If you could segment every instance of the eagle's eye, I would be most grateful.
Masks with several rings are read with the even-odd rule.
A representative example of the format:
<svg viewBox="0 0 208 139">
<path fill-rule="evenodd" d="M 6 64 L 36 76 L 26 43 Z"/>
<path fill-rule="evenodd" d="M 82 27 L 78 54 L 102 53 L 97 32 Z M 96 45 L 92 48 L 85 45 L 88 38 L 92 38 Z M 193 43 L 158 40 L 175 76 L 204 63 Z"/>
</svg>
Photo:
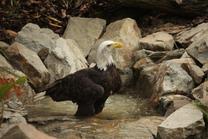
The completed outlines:
<svg viewBox="0 0 208 139">
<path fill-rule="evenodd" d="M 107 46 L 108 48 L 111 47 L 111 44 L 108 44 Z"/>
</svg>

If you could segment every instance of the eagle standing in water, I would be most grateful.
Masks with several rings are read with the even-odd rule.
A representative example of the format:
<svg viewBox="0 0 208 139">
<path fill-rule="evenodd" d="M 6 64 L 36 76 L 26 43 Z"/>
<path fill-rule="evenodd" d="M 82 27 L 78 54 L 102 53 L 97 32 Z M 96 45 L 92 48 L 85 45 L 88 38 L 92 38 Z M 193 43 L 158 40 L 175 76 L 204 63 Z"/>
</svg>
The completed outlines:
<svg viewBox="0 0 208 139">
<path fill-rule="evenodd" d="M 97 50 L 96 65 L 95 67 L 81 70 L 67 76 L 62 79 L 55 81 L 52 87 L 45 90 L 47 95 L 51 97 L 55 101 L 63 101 L 70 100 L 75 103 L 77 103 L 78 107 L 77 111 L 75 115 L 78 116 L 91 116 L 99 113 L 103 110 L 105 102 L 112 92 L 118 91 L 121 87 L 121 79 L 119 74 L 116 68 L 112 55 L 112 50 L 115 48 L 120 48 L 124 46 L 121 43 L 108 40 L 101 43 Z"/>
</svg>

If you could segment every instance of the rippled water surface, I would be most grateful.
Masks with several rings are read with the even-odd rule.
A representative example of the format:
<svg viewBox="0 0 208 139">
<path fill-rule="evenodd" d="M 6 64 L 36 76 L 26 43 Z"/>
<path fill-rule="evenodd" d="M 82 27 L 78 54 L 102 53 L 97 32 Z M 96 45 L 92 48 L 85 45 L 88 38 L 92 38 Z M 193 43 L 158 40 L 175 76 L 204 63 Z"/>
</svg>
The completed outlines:
<svg viewBox="0 0 208 139">
<path fill-rule="evenodd" d="M 130 95 L 112 95 L 107 101 L 103 112 L 93 117 L 89 118 L 78 119 L 72 115 L 76 112 L 77 106 L 70 101 L 60 102 L 54 102 L 49 98 L 42 100 L 37 104 L 32 106 L 28 106 L 27 108 L 29 112 L 28 119 L 31 123 L 41 130 L 53 136 L 55 136 L 61 139 L 76 138 L 90 139 L 93 138 L 97 139 L 122 138 L 139 138 L 141 137 L 145 139 L 152 138 L 152 134 L 143 126 L 145 125 L 137 122 L 140 118 L 149 115 L 155 115 L 154 111 L 149 108 L 146 101 Z"/>
</svg>

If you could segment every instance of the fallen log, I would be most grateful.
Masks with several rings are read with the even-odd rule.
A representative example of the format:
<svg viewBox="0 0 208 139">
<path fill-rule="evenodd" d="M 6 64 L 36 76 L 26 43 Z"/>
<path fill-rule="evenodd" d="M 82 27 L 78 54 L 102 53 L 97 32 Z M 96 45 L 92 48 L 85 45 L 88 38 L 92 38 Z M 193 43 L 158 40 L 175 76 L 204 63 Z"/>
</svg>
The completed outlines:
<svg viewBox="0 0 208 139">
<path fill-rule="evenodd" d="M 155 11 L 159 10 L 160 11 L 167 12 L 175 14 L 185 15 L 189 16 L 198 15 L 203 15 L 208 14 L 208 1 L 206 0 L 116 0 L 118 3 L 124 6 L 131 7 L 136 7 L 144 9 L 154 9 Z"/>
</svg>

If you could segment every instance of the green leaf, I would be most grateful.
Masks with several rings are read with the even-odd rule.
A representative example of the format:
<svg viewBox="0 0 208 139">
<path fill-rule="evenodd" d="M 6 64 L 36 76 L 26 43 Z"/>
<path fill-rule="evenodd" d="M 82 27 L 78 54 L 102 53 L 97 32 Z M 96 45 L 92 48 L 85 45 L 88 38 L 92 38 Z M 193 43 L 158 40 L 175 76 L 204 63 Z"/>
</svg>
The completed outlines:
<svg viewBox="0 0 208 139">
<path fill-rule="evenodd" d="M 15 83 L 20 85 L 23 84 L 27 81 L 27 77 L 23 76 L 24 77 L 19 77 L 15 82 Z"/>
<path fill-rule="evenodd" d="M 14 85 L 14 83 L 8 83 L 6 84 L 0 85 L 0 99 L 4 99 L 3 98 L 6 94 L 7 93 L 10 91 L 10 88 L 11 90 Z"/>
</svg>

